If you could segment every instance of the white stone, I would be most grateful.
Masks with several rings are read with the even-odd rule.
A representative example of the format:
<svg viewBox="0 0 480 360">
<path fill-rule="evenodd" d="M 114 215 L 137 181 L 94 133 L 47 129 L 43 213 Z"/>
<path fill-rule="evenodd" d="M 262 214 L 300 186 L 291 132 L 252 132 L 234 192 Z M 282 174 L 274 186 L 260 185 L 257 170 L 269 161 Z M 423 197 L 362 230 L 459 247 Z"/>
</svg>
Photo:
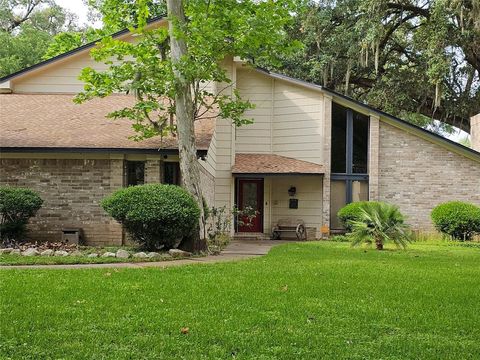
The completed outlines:
<svg viewBox="0 0 480 360">
<path fill-rule="evenodd" d="M 115 253 L 111 252 L 106 252 L 100 256 L 104 258 L 109 257 L 115 257 L 116 255 Z"/>
<path fill-rule="evenodd" d="M 29 248 L 25 250 L 22 254 L 24 256 L 36 256 L 40 254 L 38 250 L 34 248 Z"/>
<path fill-rule="evenodd" d="M 78 250 L 75 250 L 68 255 L 73 256 L 75 256 L 80 257 L 78 256 L 83 256 L 83 253 L 82 252 Z"/>
<path fill-rule="evenodd" d="M 63 256 L 67 256 L 69 255 L 67 251 L 59 250 L 58 250 L 54 252 L 54 256 L 62 257 Z"/>
<path fill-rule="evenodd" d="M 178 249 L 170 249 L 168 253 L 173 257 L 190 257 L 192 254 L 189 252 Z"/>
<path fill-rule="evenodd" d="M 90 253 L 92 254 L 88 254 L 87 257 L 90 258 L 94 258 L 98 257 L 98 254 L 96 253 Z"/>
<path fill-rule="evenodd" d="M 119 249 L 116 253 L 116 257 L 119 258 L 125 258 L 125 259 L 130 257 L 130 253 L 128 251 L 121 249 Z"/>
<path fill-rule="evenodd" d="M 152 258 L 157 257 L 160 255 L 156 252 L 149 252 L 147 255 L 148 258 Z"/>
<path fill-rule="evenodd" d="M 134 253 L 133 256 L 135 258 L 147 258 L 147 254 L 144 252 L 137 252 L 139 253 Z"/>
<path fill-rule="evenodd" d="M 39 254 L 42 256 L 52 256 L 54 254 L 54 250 L 50 249 L 48 249 L 43 251 Z"/>
<path fill-rule="evenodd" d="M 10 254 L 13 255 L 21 255 L 21 253 L 20 249 L 15 249 L 11 251 Z"/>
<path fill-rule="evenodd" d="M 2 248 L 4 249 L 0 249 L 0 254 L 7 254 L 11 253 L 14 249 L 12 248 Z"/>
</svg>

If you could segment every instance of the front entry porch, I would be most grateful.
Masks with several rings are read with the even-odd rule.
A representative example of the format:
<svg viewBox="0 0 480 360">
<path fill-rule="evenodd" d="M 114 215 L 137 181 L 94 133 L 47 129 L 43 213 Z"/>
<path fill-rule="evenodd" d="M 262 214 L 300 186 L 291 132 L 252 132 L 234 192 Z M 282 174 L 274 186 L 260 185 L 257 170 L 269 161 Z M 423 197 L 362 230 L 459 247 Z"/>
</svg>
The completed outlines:
<svg viewBox="0 0 480 360">
<path fill-rule="evenodd" d="M 239 210 L 239 214 L 235 220 L 235 239 L 242 240 L 258 240 L 271 239 L 273 227 L 279 223 L 292 222 L 303 222 L 307 230 L 306 239 L 311 240 L 321 238 L 323 200 L 322 194 L 323 182 L 323 166 L 308 162 L 270 154 L 266 155 L 252 154 L 236 154 L 236 164 L 232 170 L 235 180 L 235 207 Z M 281 234 L 282 240 L 298 240 L 295 232 L 286 232 Z M 253 218 L 246 217 L 242 212 L 248 208 L 250 214 L 252 209 L 256 212 Z"/>
</svg>

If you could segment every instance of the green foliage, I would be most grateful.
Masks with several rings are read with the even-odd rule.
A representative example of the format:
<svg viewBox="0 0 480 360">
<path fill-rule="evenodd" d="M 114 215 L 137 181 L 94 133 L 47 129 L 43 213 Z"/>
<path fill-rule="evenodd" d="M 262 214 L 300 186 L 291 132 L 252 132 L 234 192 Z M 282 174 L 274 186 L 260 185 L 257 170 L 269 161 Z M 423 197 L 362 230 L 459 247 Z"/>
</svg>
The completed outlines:
<svg viewBox="0 0 480 360">
<path fill-rule="evenodd" d="M 196 231 L 200 215 L 200 211 L 193 197 L 184 189 L 175 185 L 153 184 L 134 186 L 118 190 L 102 201 L 101 205 L 110 216 L 125 226 L 133 240 L 150 250 L 158 249 L 163 247 L 168 249 L 178 245 L 183 238 L 190 236 Z"/>
<path fill-rule="evenodd" d="M 407 243 L 411 241 L 411 235 L 408 227 L 404 222 L 404 217 L 396 206 L 382 202 L 366 202 L 359 206 L 360 214 L 358 220 L 354 220 L 350 222 L 353 231 L 348 236 L 353 240 L 352 245 L 358 245 L 363 242 L 375 243 L 377 249 L 382 250 L 385 242 L 390 241 L 401 248 L 405 248 Z"/>
<path fill-rule="evenodd" d="M 291 40 L 299 40 L 306 46 L 291 57 L 285 58 L 280 70 L 290 75 L 320 84 L 348 95 L 424 127 L 433 124 L 432 119 L 440 120 L 443 126 L 433 125 L 436 131 L 452 131 L 450 124 L 468 131 L 469 117 L 480 112 L 480 64 L 477 53 L 480 46 L 480 7 L 471 1 L 434 1 L 426 2 L 418 0 L 393 1 L 385 0 L 360 0 L 316 1 L 304 1 L 304 6 L 296 15 L 296 23 L 288 29 Z M 267 62 L 264 66 L 275 67 Z"/>
<path fill-rule="evenodd" d="M 76 96 L 76 101 L 81 102 L 97 97 L 104 97 L 114 93 L 134 93 L 138 102 L 133 106 L 112 112 L 109 117 L 130 119 L 137 134 L 133 139 L 138 140 L 177 131 L 172 119 L 175 112 L 175 100 L 178 90 L 174 70 L 178 71 L 193 90 L 194 120 L 211 117 L 213 112 L 239 126 L 251 123 L 252 119 L 245 117 L 245 111 L 254 107 L 250 102 L 242 99 L 238 92 L 232 91 L 233 84 L 222 63 L 225 58 L 238 55 L 248 63 L 268 58 L 273 63 L 278 63 L 278 59 L 298 49 L 300 44 L 295 41 L 286 41 L 285 28 L 292 18 L 291 13 L 295 2 L 287 0 L 268 2 L 224 0 L 212 2 L 198 1 L 185 1 L 184 8 L 188 21 L 184 24 L 179 24 L 177 19 L 172 19 L 176 36 L 185 40 L 189 55 L 174 65 L 170 57 L 169 33 L 167 27 L 151 28 L 145 26 L 148 18 L 160 14 L 165 9 L 160 1 L 148 1 L 126 2 L 122 0 L 101 0 L 93 3 L 102 13 L 106 26 L 113 27 L 125 25 L 136 34 L 138 42 L 131 43 L 109 37 L 104 38 L 92 53 L 93 58 L 108 65 L 108 70 L 98 71 L 91 68 L 84 68 L 80 77 L 85 83 L 84 91 Z M 212 83 L 224 84 L 215 92 L 207 86 Z"/>
<path fill-rule="evenodd" d="M 480 233 L 480 207 L 473 204 L 457 201 L 451 201 L 439 205 L 434 208 L 431 214 L 432 220 L 437 230 L 458 240 L 471 240 L 474 234 Z"/>
<path fill-rule="evenodd" d="M 41 61 L 49 45 L 52 41 L 53 36 L 64 31 L 71 31 L 76 29 L 75 20 L 75 16 L 56 4 L 51 0 L 38 0 L 34 1 L 20 0 L 2 0 L 0 4 L 0 45 L 0 78 L 32 65 Z"/>
<path fill-rule="evenodd" d="M 336 242 L 350 242 L 350 238 L 348 236 L 344 235 L 335 235 L 331 237 L 330 236 L 329 241 Z"/>
<path fill-rule="evenodd" d="M 26 225 L 29 219 L 35 215 L 42 205 L 43 201 L 37 193 L 31 189 L 6 186 L 0 186 L 0 239 L 4 242 L 12 242 L 21 241 L 26 231 Z"/>
<path fill-rule="evenodd" d="M 352 229 L 351 222 L 354 221 L 359 220 L 361 215 L 361 207 L 368 201 L 361 201 L 357 202 L 353 202 L 348 204 L 338 211 L 337 216 L 342 224 L 349 233 Z"/>
</svg>

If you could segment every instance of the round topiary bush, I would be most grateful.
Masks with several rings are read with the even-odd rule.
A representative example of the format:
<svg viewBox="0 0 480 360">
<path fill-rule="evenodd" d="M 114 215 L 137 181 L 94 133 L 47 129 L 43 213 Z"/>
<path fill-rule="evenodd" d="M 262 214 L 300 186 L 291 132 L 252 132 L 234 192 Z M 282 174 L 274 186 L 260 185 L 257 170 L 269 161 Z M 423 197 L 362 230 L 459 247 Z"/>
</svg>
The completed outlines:
<svg viewBox="0 0 480 360">
<path fill-rule="evenodd" d="M 351 232 L 352 228 L 351 223 L 353 221 L 358 221 L 361 213 L 360 208 L 369 201 L 360 201 L 358 202 L 353 202 L 348 204 L 338 211 L 337 215 L 340 221 L 347 231 Z"/>
<path fill-rule="evenodd" d="M 29 219 L 35 215 L 37 211 L 41 208 L 43 201 L 35 191 L 27 188 L 20 188 L 8 186 L 0 186 L 0 237 L 3 243 L 21 241 L 26 231 L 26 225 Z"/>
<path fill-rule="evenodd" d="M 432 220 L 437 230 L 441 232 L 449 235 L 455 239 L 460 240 L 471 240 L 475 233 L 480 233 L 480 207 L 473 204 L 457 201 L 453 201 L 449 202 L 443 203 L 434 208 L 431 214 Z"/>
<path fill-rule="evenodd" d="M 200 210 L 194 198 L 185 190 L 179 186 L 160 184 L 149 184 L 147 185 L 133 186 L 119 190 L 103 200 L 101 204 L 107 213 L 123 225 L 134 241 L 142 245 L 147 249 L 152 250 L 158 249 L 163 247 L 167 249 L 179 244 L 183 237 L 189 236 L 198 229 Z"/>
</svg>

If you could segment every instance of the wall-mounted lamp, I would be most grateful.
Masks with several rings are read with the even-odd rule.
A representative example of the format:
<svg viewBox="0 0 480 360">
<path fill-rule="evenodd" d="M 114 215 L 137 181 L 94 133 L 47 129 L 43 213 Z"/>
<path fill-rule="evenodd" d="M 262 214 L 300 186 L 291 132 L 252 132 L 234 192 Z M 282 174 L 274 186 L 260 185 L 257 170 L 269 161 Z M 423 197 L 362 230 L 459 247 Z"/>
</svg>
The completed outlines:
<svg viewBox="0 0 480 360">
<path fill-rule="evenodd" d="M 295 197 L 296 191 L 296 187 L 292 186 L 288 189 L 288 192 L 289 196 L 293 197 L 294 195 Z"/>
</svg>

